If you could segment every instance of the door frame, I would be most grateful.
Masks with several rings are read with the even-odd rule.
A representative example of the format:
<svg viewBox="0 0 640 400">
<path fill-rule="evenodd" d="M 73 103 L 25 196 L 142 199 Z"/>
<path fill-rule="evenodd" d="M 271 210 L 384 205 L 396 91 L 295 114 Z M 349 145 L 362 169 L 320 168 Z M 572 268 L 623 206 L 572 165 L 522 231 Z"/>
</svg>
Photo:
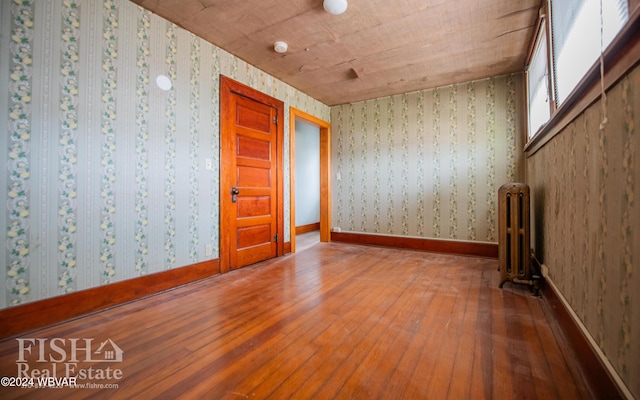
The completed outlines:
<svg viewBox="0 0 640 400">
<path fill-rule="evenodd" d="M 295 233 L 296 229 L 295 218 L 295 121 L 298 119 L 310 123 L 319 127 L 320 135 L 320 242 L 330 242 L 330 151 L 330 123 L 316 117 L 303 111 L 290 106 L 290 144 L 290 212 L 290 234 L 291 252 L 295 254 Z"/>
<path fill-rule="evenodd" d="M 276 257 L 282 256 L 284 252 L 284 176 L 283 161 L 284 139 L 284 103 L 279 100 L 221 74 L 220 79 L 220 181 L 219 190 L 220 206 L 219 210 L 220 226 L 220 242 L 219 246 L 220 272 L 225 273 L 230 270 L 230 253 L 231 249 L 230 236 L 225 233 L 229 231 L 231 224 L 231 217 L 230 213 L 231 201 L 230 188 L 234 186 L 232 181 L 233 175 L 224 165 L 229 163 L 231 149 L 230 142 L 223 140 L 225 131 L 229 129 L 227 118 L 231 113 L 231 95 L 235 94 L 269 105 L 277 110 L 276 147 L 275 151 L 276 167 L 276 232 L 278 236 Z"/>
</svg>

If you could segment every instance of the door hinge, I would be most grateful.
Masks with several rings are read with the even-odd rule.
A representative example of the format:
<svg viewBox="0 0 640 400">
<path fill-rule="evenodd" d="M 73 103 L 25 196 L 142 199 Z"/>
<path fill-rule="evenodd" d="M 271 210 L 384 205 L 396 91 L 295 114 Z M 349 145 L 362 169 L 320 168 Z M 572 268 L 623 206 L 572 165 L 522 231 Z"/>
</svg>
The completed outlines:
<svg viewBox="0 0 640 400">
<path fill-rule="evenodd" d="M 277 244 L 278 240 L 278 235 L 277 232 L 274 236 L 274 242 L 276 242 Z"/>
<path fill-rule="evenodd" d="M 274 124 L 278 125 L 278 116 L 276 115 L 273 120 L 274 120 Z"/>
</svg>

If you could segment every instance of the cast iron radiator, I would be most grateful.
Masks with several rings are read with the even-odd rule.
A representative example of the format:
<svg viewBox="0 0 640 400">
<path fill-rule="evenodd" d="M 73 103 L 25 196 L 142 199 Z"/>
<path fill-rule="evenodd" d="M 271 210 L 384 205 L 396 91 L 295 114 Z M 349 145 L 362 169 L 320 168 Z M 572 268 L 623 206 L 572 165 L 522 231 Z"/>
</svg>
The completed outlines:
<svg viewBox="0 0 640 400">
<path fill-rule="evenodd" d="M 508 183 L 500 187 L 498 194 L 499 198 L 499 215 L 498 219 L 499 229 L 499 251 L 500 289 L 506 281 L 534 285 L 532 278 L 530 248 L 530 189 L 525 183 Z"/>
</svg>

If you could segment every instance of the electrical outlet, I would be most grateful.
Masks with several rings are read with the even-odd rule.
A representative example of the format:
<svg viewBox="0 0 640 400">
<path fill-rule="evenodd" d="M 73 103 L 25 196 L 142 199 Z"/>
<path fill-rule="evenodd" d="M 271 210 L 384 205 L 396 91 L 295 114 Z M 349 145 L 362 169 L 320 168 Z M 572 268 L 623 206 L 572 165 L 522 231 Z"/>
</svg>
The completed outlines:
<svg viewBox="0 0 640 400">
<path fill-rule="evenodd" d="M 341 233 L 341 228 L 339 227 L 334 227 L 333 226 L 332 231 L 337 233 Z"/>
<path fill-rule="evenodd" d="M 207 158 L 206 160 L 205 158 L 205 169 L 208 170 L 212 170 L 213 168 L 212 163 L 212 159 Z"/>
<path fill-rule="evenodd" d="M 213 246 L 211 244 L 207 244 L 205 247 L 205 256 L 212 256 L 213 250 Z"/>
<path fill-rule="evenodd" d="M 336 175 L 336 179 L 337 181 L 341 181 L 341 176 L 340 172 L 337 172 Z"/>
</svg>

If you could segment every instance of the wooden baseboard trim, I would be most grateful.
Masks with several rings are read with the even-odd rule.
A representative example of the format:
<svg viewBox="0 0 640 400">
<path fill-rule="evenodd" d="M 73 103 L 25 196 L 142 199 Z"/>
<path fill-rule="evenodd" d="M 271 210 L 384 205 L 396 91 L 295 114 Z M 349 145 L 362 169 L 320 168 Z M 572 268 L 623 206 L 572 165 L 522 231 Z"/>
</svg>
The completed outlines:
<svg viewBox="0 0 640 400">
<path fill-rule="evenodd" d="M 316 222 L 318 223 L 307 224 L 307 225 L 296 226 L 295 231 L 296 234 L 302 234 L 314 231 L 320 230 L 320 222 Z"/>
<path fill-rule="evenodd" d="M 331 232 L 331 241 L 342 242 L 357 244 L 400 248 L 431 252 L 486 257 L 498 259 L 498 244 L 488 243 L 478 243 L 431 239 L 421 238 L 368 234 L 348 232 Z"/>
<path fill-rule="evenodd" d="M 25 332 L 64 321 L 73 318 L 135 300 L 221 273 L 219 261 L 217 259 L 113 283 L 68 294 L 32 302 L 0 310 L 0 340 L 15 336 Z"/>
<path fill-rule="evenodd" d="M 291 253 L 291 242 L 285 242 L 284 245 L 284 254 L 288 254 Z"/>
<path fill-rule="evenodd" d="M 620 385 L 624 383 L 618 384 L 603 361 L 598 355 L 597 351 L 587 337 L 576 320 L 554 285 L 550 281 L 543 279 L 541 290 L 543 307 L 548 314 L 552 315 L 566 341 L 571 347 L 584 375 L 585 384 L 590 388 L 593 398 L 602 399 L 625 399 L 632 398 L 630 393 L 626 395 Z"/>
</svg>

